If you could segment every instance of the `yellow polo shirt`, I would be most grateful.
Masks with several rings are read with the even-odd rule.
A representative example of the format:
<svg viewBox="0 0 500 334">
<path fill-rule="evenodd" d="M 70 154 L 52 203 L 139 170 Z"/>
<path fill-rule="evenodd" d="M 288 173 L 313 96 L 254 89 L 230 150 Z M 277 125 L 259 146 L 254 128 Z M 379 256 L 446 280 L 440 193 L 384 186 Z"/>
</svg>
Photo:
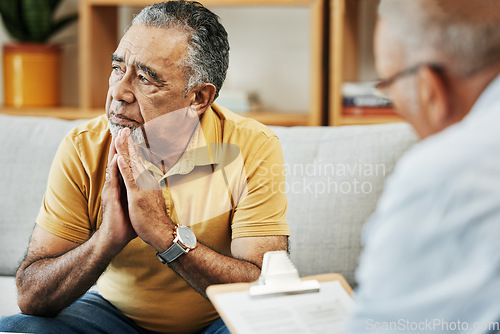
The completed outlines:
<svg viewBox="0 0 500 334">
<path fill-rule="evenodd" d="M 282 151 L 277 137 L 268 128 L 253 120 L 244 118 L 214 104 L 204 114 L 198 127 L 184 154 L 174 166 L 164 175 L 152 165 L 146 166 L 158 180 L 162 188 L 168 213 L 174 222 L 190 227 L 200 242 L 222 254 L 231 255 L 230 244 L 232 239 L 242 237 L 280 235 L 290 235 L 286 219 L 286 196 L 284 192 L 285 177 Z M 211 303 L 199 294 L 174 272 L 155 257 L 156 251 L 137 237 L 129 243 L 112 261 L 98 281 L 99 292 L 122 312 L 144 328 L 160 332 L 191 333 L 199 331 L 215 320 L 218 316 Z M 101 193 L 104 184 L 108 150 L 111 140 L 107 124 L 107 117 L 103 115 L 72 130 L 64 139 L 57 152 L 49 174 L 48 185 L 37 220 L 38 225 L 56 235 L 71 241 L 81 243 L 88 239 L 99 226 L 102 218 Z"/>
</svg>

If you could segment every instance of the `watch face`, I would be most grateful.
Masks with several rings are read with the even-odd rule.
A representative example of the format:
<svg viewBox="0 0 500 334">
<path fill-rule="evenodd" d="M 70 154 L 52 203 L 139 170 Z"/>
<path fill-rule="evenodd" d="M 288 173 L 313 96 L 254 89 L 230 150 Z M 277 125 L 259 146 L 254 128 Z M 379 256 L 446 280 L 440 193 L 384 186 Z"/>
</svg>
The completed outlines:
<svg viewBox="0 0 500 334">
<path fill-rule="evenodd" d="M 197 242 L 196 237 L 192 231 L 187 227 L 183 226 L 179 226 L 177 230 L 177 234 L 179 237 L 179 241 L 186 246 L 186 247 L 191 249 L 195 247 Z"/>
</svg>

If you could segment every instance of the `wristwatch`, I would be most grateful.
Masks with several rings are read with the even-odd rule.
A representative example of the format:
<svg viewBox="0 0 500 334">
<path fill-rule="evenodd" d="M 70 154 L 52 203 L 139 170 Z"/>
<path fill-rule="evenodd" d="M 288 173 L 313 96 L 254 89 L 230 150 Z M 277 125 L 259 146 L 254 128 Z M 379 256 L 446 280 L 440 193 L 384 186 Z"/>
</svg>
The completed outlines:
<svg viewBox="0 0 500 334">
<path fill-rule="evenodd" d="M 177 225 L 174 231 L 174 236 L 173 245 L 171 246 L 165 251 L 161 253 L 158 251 L 156 255 L 163 264 L 172 262 L 182 255 L 187 253 L 196 247 L 197 241 L 195 234 L 188 228 L 189 227 Z"/>
</svg>

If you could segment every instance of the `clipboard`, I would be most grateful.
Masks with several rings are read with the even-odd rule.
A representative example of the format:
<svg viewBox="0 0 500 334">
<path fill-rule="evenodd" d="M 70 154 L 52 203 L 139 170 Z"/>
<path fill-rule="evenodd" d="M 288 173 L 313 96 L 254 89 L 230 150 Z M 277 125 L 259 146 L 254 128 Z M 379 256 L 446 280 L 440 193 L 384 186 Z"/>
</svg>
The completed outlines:
<svg viewBox="0 0 500 334">
<path fill-rule="evenodd" d="M 259 281 L 252 283 L 241 283 L 214 285 L 208 287 L 206 293 L 212 303 L 232 334 L 259 334 L 280 332 L 285 333 L 302 333 L 313 332 L 312 327 L 318 332 L 336 333 L 343 333 L 346 319 L 348 314 L 354 305 L 352 298 L 353 293 L 352 289 L 342 275 L 334 273 L 304 277 L 299 281 L 304 282 L 317 281 L 319 285 L 319 291 L 311 291 L 306 288 L 302 291 L 297 291 L 294 287 L 290 293 L 270 293 L 259 295 L 250 295 L 251 288 L 259 284 Z"/>
</svg>

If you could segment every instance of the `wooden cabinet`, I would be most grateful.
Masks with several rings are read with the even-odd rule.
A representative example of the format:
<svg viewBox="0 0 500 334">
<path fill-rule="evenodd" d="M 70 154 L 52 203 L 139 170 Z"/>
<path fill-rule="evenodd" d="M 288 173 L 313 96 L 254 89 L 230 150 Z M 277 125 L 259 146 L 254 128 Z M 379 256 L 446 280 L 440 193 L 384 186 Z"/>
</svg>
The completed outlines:
<svg viewBox="0 0 500 334">
<path fill-rule="evenodd" d="M 43 108 L 23 108 L 5 107 L 0 108 L 0 113 L 10 115 L 19 116 L 42 117 L 50 117 L 64 119 L 68 120 L 85 119 L 89 119 L 94 118 L 104 113 L 104 109 L 88 109 L 72 107 Z"/>
</svg>

